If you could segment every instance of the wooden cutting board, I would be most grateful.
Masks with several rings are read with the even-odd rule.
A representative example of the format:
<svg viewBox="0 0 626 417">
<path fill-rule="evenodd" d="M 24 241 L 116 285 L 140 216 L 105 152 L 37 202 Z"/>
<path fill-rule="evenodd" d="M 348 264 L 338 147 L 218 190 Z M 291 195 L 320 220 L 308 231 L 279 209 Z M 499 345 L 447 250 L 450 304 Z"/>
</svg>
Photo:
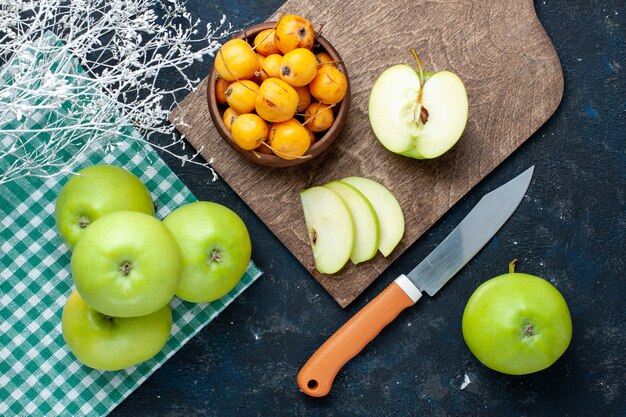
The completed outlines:
<svg viewBox="0 0 626 417">
<path fill-rule="evenodd" d="M 214 160 L 213 166 L 216 170 L 342 307 L 347 306 L 395 259 L 413 243 L 465 194 L 535 132 L 556 110 L 563 94 L 563 78 L 558 56 L 537 17 L 531 0 L 436 0 L 426 1 L 404 0 L 377 2 L 314 0 L 288 0 L 270 20 L 275 20 L 280 11 L 306 16 L 317 25 L 324 22 L 323 33 L 342 55 L 351 79 L 352 103 L 346 126 L 338 139 L 324 155 L 300 167 L 276 169 L 259 166 L 245 160 L 223 142 L 210 120 L 206 99 L 206 78 L 171 115 L 170 120 L 183 117 L 187 126 L 179 125 L 179 129 L 207 160 Z M 469 120 L 463 136 L 451 151 L 436 160 L 421 161 L 395 155 L 385 150 L 372 133 L 367 113 L 369 93 L 375 80 L 384 69 L 396 63 L 413 63 L 409 48 L 415 46 L 427 71 L 450 70 L 456 72 L 465 82 L 469 98 Z M 387 259 L 379 254 L 371 261 L 356 266 L 349 264 L 338 274 L 327 277 L 316 272 L 298 194 L 302 189 L 352 175 L 364 176 L 382 183 L 396 195 L 405 214 L 406 232 L 400 244 Z"/>
</svg>

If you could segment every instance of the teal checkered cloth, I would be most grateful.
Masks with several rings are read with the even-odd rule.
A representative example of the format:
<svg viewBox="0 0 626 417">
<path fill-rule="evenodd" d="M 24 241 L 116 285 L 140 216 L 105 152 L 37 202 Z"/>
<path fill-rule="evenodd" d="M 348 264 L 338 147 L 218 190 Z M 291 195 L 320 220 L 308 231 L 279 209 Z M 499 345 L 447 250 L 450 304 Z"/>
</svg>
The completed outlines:
<svg viewBox="0 0 626 417">
<path fill-rule="evenodd" d="M 0 186 L 0 416 L 104 416 L 118 404 L 261 275 L 261 271 L 251 262 L 248 269 L 237 286 L 223 298 L 212 303 L 192 304 L 174 298 L 171 303 L 174 321 L 170 339 L 160 353 L 148 361 L 121 371 L 109 372 L 93 370 L 78 362 L 66 345 L 61 333 L 61 317 L 63 306 L 73 287 L 70 271 L 70 253 L 56 232 L 54 216 L 55 200 L 68 175 L 46 179 L 28 177 Z M 126 138 L 112 149 L 94 149 L 80 157 L 74 169 L 102 163 L 121 166 L 134 173 L 146 184 L 158 206 L 157 217 L 162 218 L 178 206 L 197 200 L 150 146 Z M 0 151 L 6 151 L 12 144 L 10 139 L 2 134 L 2 129 L 17 124 L 4 114 L 0 118 Z M 30 115 L 20 122 L 36 128 L 37 123 L 48 123 L 54 116 L 42 111 Z M 34 142 L 51 139 L 46 135 L 39 135 Z M 8 74 L 0 83 L 10 83 L 12 78 Z M 6 159 L 0 161 L 0 170 L 5 169 Z M 127 127 L 131 135 L 138 134 Z M 75 66 L 74 70 L 79 72 L 81 67 Z"/>
</svg>

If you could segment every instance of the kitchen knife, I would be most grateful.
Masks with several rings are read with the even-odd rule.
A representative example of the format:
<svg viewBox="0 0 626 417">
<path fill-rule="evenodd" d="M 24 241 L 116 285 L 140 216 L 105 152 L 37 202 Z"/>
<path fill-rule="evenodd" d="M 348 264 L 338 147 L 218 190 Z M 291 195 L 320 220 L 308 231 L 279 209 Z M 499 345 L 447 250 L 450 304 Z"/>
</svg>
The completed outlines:
<svg viewBox="0 0 626 417">
<path fill-rule="evenodd" d="M 299 372 L 297 379 L 300 389 L 309 396 L 322 397 L 329 393 L 335 377 L 344 364 L 355 356 L 406 308 L 415 304 L 424 292 L 433 297 L 495 234 L 513 213 L 521 201 L 530 183 L 534 169 L 534 165 L 505 184 L 485 195 L 453 231 L 418 265 L 407 275 L 401 275 L 338 330 L 316 351 Z"/>
</svg>

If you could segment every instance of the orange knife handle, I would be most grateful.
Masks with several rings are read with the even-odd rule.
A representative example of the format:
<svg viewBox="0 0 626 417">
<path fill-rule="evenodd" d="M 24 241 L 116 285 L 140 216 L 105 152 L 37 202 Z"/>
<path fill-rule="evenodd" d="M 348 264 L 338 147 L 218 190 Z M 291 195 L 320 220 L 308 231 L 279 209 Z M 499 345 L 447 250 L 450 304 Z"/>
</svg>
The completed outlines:
<svg viewBox="0 0 626 417">
<path fill-rule="evenodd" d="M 315 397 L 322 397 L 329 393 L 335 377 L 341 368 L 351 359 L 355 356 L 407 307 L 412 306 L 421 296 L 420 291 L 410 282 L 406 276 L 401 275 L 338 330 L 316 351 L 302 368 L 298 375 L 297 380 L 299 387 L 305 394 Z"/>
</svg>

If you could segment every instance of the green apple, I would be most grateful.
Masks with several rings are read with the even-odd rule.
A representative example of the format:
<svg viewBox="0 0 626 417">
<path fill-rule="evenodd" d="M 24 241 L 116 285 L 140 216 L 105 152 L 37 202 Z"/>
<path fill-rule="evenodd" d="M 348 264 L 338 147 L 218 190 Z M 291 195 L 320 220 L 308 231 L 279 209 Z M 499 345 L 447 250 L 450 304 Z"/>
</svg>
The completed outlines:
<svg viewBox="0 0 626 417">
<path fill-rule="evenodd" d="M 466 89 L 461 79 L 452 72 L 446 71 L 424 74 L 421 70 L 421 64 L 415 53 L 416 60 L 420 71 L 415 71 L 412 67 L 403 64 L 395 65 L 385 70 L 376 81 L 371 91 L 369 99 L 369 116 L 372 128 L 377 138 L 389 151 L 406 156 L 421 159 L 436 158 L 450 149 L 460 138 L 465 128 L 468 117 L 468 101 Z"/>
<path fill-rule="evenodd" d="M 71 258 L 71 271 L 77 289 L 83 299 L 92 307 L 104 314 L 114 317 L 128 317 L 146 315 L 158 310 L 170 302 L 179 283 L 182 269 L 180 251 L 177 243 L 166 227 L 157 218 L 144 213 L 128 211 L 116 211 L 103 216 L 89 226 L 77 244 Z"/>
<path fill-rule="evenodd" d="M 323 186 L 337 193 L 347 206 L 349 210 L 354 223 L 355 233 L 355 239 L 354 246 L 350 255 L 350 260 L 356 264 L 372 259 L 377 253 L 380 236 L 380 228 L 378 218 L 373 206 L 365 196 L 357 189 L 349 184 L 338 181 L 333 181 Z"/>
<path fill-rule="evenodd" d="M 251 243 L 248 231 L 244 223 L 237 214 L 225 206 L 211 202 L 194 202 L 178 208 L 168 215 L 163 222 L 170 231 L 181 249 L 183 272 L 176 294 L 181 299 L 192 302 L 209 302 L 221 298 L 234 288 L 246 271 L 251 255 Z"/>
<path fill-rule="evenodd" d="M 95 369 L 112 371 L 129 367 L 149 359 L 161 350 L 169 338 L 172 325 L 172 313 L 169 305 L 165 305 L 158 310 L 146 316 L 121 318 L 104 315 L 88 305 L 75 289 L 69 297 L 64 307 L 62 315 L 62 335 L 70 350 L 78 360 L 87 366 Z"/>
<path fill-rule="evenodd" d="M 469 299 L 462 318 L 462 330 L 464 338 L 470 350 L 483 364 L 492 369 L 506 374 L 521 375 L 536 372 L 551 366 L 566 350 L 572 337 L 572 325 L 570 313 L 565 300 L 561 294 L 552 284 L 536 276 L 514 272 L 514 263 L 511 263 L 510 272 L 487 281 L 480 286 Z"/>
<path fill-rule="evenodd" d="M 342 179 L 341 182 L 347 183 L 361 192 L 369 201 L 373 207 L 379 220 L 380 230 L 380 236 L 378 248 L 381 253 L 386 257 L 391 253 L 403 237 L 405 228 L 404 217 L 402 210 L 395 196 L 386 188 L 381 184 L 373 180 L 366 178 L 353 176 Z"/>
<path fill-rule="evenodd" d="M 335 192 L 328 188 L 317 186 L 304 190 L 300 194 L 305 220 L 316 267 L 319 272 L 326 274 L 332 274 L 338 272 L 349 260 L 354 246 L 355 238 L 355 229 L 351 214 L 345 202 Z"/>
<path fill-rule="evenodd" d="M 135 175 L 120 167 L 109 165 L 94 165 L 81 170 L 64 185 L 58 196 L 55 208 L 55 219 L 60 235 L 70 249 L 72 250 L 89 225 L 105 214 L 115 211 L 123 210 L 136 211 L 148 214 L 154 214 L 154 206 L 149 192 L 146 187 Z"/>
</svg>

